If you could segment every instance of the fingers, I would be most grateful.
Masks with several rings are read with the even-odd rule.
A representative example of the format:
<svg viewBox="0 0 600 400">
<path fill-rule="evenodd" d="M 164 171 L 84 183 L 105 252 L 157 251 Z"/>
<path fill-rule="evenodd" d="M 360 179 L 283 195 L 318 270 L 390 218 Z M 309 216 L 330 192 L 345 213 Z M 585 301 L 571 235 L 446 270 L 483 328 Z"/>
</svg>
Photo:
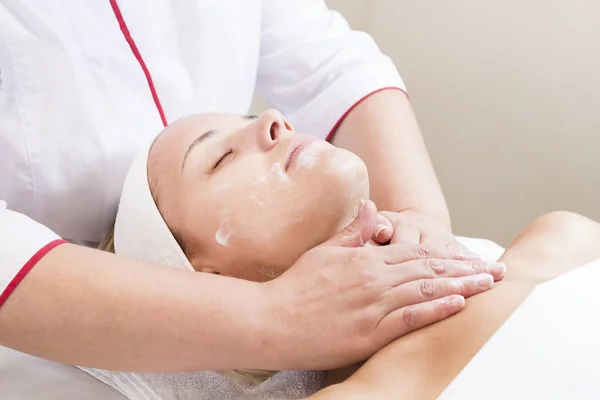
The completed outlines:
<svg viewBox="0 0 600 400">
<path fill-rule="evenodd" d="M 457 295 L 453 295 L 427 302 L 404 307 L 394 310 L 381 319 L 377 326 L 382 342 L 387 343 L 408 333 L 444 319 L 455 314 L 463 309 L 465 305 L 465 300 L 463 296 Z"/>
<path fill-rule="evenodd" d="M 488 290 L 492 288 L 494 283 L 492 276 L 487 274 L 478 274 L 478 275 L 456 278 L 423 279 L 406 283 L 388 291 L 385 296 L 385 304 L 387 314 L 382 319 L 378 325 L 378 329 L 384 330 L 389 329 L 389 334 L 396 334 L 400 336 L 445 318 L 461 310 L 464 306 L 464 299 Z"/>
<path fill-rule="evenodd" d="M 414 260 L 435 258 L 440 259 L 449 259 L 465 261 L 470 261 L 479 260 L 479 258 L 476 254 L 469 252 L 455 251 L 446 247 L 433 247 L 428 245 L 403 243 L 388 246 L 381 248 L 377 251 L 382 251 L 385 262 L 389 264 L 397 264 Z"/>
<path fill-rule="evenodd" d="M 467 247 L 458 242 L 454 236 L 450 235 L 439 235 L 423 234 L 421 237 L 421 243 L 434 247 L 444 247 L 452 251 L 465 253 L 476 254 L 474 253 L 470 253 Z"/>
<path fill-rule="evenodd" d="M 376 228 L 375 232 L 372 237 L 375 242 L 379 244 L 385 244 L 389 242 L 392 238 L 394 231 L 393 225 L 388 218 L 378 213 L 376 219 Z"/>
<path fill-rule="evenodd" d="M 389 284 L 397 286 L 410 281 L 440 277 L 460 277 L 481 274 L 488 274 L 493 276 L 495 280 L 501 280 L 504 276 L 506 272 L 506 267 L 504 263 L 496 262 L 488 262 L 481 260 L 470 260 L 466 261 L 458 260 L 429 258 L 427 259 L 410 261 L 397 265 L 390 265 L 388 277 L 391 279 Z"/>
<path fill-rule="evenodd" d="M 466 298 L 488 290 L 492 288 L 494 283 L 493 276 L 486 274 L 480 274 L 476 275 L 458 278 L 423 279 L 406 283 L 390 290 L 385 295 L 385 304 L 387 312 L 391 312 L 401 307 L 412 305 L 442 298 L 452 295 L 460 295 Z"/>
<path fill-rule="evenodd" d="M 468 248 L 456 240 L 453 240 L 447 244 L 446 247 L 450 250 L 456 252 L 469 253 L 475 255 L 478 257 L 480 257 L 474 253 L 469 252 Z"/>
<path fill-rule="evenodd" d="M 377 213 L 376 205 L 370 200 L 361 200 L 357 217 L 344 229 L 329 240 L 319 246 L 361 247 L 373 236 L 375 230 L 375 224 Z"/>
</svg>

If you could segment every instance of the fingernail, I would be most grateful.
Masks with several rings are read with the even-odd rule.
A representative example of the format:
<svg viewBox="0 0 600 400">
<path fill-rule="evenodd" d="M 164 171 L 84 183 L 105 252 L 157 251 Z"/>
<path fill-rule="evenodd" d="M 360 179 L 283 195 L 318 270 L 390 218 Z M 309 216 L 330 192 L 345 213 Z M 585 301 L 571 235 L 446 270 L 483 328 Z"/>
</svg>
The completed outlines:
<svg viewBox="0 0 600 400">
<path fill-rule="evenodd" d="M 382 224 L 378 224 L 380 225 L 377 225 L 377 229 L 374 236 L 377 237 L 379 237 L 382 232 L 389 229 L 386 225 Z"/>
<path fill-rule="evenodd" d="M 503 276 L 506 272 L 506 266 L 504 263 L 498 262 L 494 262 L 489 264 L 489 269 L 493 276 Z"/>
<path fill-rule="evenodd" d="M 464 280 L 462 281 L 474 283 L 479 289 L 488 289 L 492 287 L 494 283 L 494 277 L 488 274 L 480 274 L 478 275 L 469 276 L 462 278 Z"/>
<path fill-rule="evenodd" d="M 463 296 L 457 295 L 453 295 L 455 296 L 451 296 L 448 300 L 448 305 L 452 308 L 461 308 L 465 305 L 465 300 Z"/>
</svg>

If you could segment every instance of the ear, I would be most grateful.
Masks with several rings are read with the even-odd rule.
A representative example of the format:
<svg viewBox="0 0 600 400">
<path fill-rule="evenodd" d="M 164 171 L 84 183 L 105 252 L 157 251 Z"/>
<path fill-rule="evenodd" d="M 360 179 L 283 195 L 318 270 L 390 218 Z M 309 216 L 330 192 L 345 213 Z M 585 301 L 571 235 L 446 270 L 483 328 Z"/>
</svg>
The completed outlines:
<svg viewBox="0 0 600 400">
<path fill-rule="evenodd" d="M 208 273 L 218 275 L 225 275 L 218 270 L 211 267 L 201 267 L 196 271 L 201 272 Z"/>
<path fill-rule="evenodd" d="M 196 272 L 200 272 L 218 275 L 230 276 L 225 273 L 219 265 L 209 260 L 208 260 L 201 256 L 196 256 L 192 255 L 188 258 L 191 264 Z"/>
</svg>

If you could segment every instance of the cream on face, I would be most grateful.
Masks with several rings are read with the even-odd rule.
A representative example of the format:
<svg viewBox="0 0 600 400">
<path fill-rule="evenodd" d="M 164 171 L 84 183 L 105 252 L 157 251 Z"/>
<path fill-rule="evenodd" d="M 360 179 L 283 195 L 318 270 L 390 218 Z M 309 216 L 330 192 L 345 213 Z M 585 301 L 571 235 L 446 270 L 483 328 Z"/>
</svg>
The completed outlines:
<svg viewBox="0 0 600 400">
<path fill-rule="evenodd" d="M 149 174 L 160 190 L 158 206 L 169 227 L 182 237 L 191 253 L 190 260 L 196 269 L 210 271 L 252 280 L 268 280 L 286 270 L 307 250 L 323 242 L 349 223 L 360 200 L 368 197 L 368 179 L 365 166 L 360 159 L 351 153 L 309 136 L 296 134 L 278 112 L 268 111 L 255 120 L 229 114 L 205 114 L 189 117 L 168 128 L 156 142 L 150 155 Z M 190 150 L 190 144 L 198 141 L 198 137 L 209 130 L 214 132 Z M 187 153 L 186 162 L 181 161 Z"/>
<path fill-rule="evenodd" d="M 224 247 L 228 245 L 230 239 L 237 231 L 239 237 L 239 232 L 243 232 L 243 227 L 237 226 L 236 221 L 238 220 L 232 218 L 233 208 L 226 199 L 227 191 L 231 189 L 233 185 L 223 185 L 216 188 L 211 197 L 212 207 L 217 210 L 219 217 L 219 227 L 215 234 L 215 239 L 218 244 Z M 253 185 L 265 185 L 272 184 L 274 180 L 284 182 L 289 182 L 289 178 L 282 168 L 280 162 L 275 162 L 267 174 L 257 178 Z M 249 195 L 249 200 L 260 206 L 267 205 L 259 193 Z"/>
</svg>

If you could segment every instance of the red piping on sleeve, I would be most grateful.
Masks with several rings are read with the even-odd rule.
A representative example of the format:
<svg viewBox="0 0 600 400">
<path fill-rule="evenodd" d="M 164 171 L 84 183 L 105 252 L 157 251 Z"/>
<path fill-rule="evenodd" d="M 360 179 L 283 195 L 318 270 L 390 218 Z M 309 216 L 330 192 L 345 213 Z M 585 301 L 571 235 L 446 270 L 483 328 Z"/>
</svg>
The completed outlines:
<svg viewBox="0 0 600 400">
<path fill-rule="evenodd" d="M 35 253 L 27 262 L 16 275 L 9 284 L 6 288 L 0 295 L 0 309 L 6 301 L 16 288 L 42 257 L 43 257 L 50 251 L 59 245 L 67 242 L 61 239 L 57 239 L 47 244 Z"/>
<path fill-rule="evenodd" d="M 408 95 L 404 89 L 397 87 L 385 87 L 376 90 L 362 97 L 347 110 L 336 123 L 327 136 L 325 140 L 329 142 L 333 139 L 337 130 L 344 120 L 355 107 L 371 96 L 379 92 L 387 90 L 397 90 L 402 91 L 408 98 Z"/>
<path fill-rule="evenodd" d="M 134 40 L 131 35 L 127 25 L 124 19 L 116 0 L 110 0 L 111 6 L 123 35 L 130 47 L 132 52 L 140 65 L 146 78 L 151 94 L 163 124 L 163 126 L 167 127 L 167 121 L 161 103 L 154 85 L 152 77 L 142 57 Z"/>
</svg>

